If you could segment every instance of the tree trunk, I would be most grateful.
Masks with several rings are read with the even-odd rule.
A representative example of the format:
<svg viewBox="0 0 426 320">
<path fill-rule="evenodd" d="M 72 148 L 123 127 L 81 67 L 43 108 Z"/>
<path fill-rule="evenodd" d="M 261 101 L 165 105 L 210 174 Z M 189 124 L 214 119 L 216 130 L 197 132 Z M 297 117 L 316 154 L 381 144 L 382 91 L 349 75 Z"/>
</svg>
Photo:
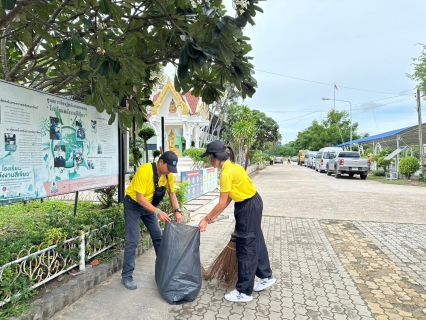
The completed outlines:
<svg viewBox="0 0 426 320">
<path fill-rule="evenodd" d="M 247 149 L 245 163 L 245 167 L 243 168 L 247 171 L 248 162 L 250 154 L 250 146 L 248 146 Z"/>
</svg>

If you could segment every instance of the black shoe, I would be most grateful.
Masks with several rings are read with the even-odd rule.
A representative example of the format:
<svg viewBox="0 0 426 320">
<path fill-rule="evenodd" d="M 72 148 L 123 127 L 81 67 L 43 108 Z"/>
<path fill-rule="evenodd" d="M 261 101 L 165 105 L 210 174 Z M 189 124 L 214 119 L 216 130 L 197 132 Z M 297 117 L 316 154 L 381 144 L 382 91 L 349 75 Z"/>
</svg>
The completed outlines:
<svg viewBox="0 0 426 320">
<path fill-rule="evenodd" d="M 127 278 L 122 278 L 121 282 L 125 287 L 125 288 L 129 290 L 133 290 L 137 289 L 137 285 L 135 281 L 134 281 L 132 277 L 125 277 Z"/>
</svg>

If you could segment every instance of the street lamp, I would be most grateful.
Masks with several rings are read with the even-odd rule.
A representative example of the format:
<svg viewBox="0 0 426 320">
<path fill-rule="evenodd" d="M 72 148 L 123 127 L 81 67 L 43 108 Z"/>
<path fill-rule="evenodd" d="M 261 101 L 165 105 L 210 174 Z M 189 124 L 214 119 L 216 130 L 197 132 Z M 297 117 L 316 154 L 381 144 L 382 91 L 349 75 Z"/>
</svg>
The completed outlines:
<svg viewBox="0 0 426 320">
<path fill-rule="evenodd" d="M 323 101 L 330 100 L 337 101 L 346 102 L 350 104 L 350 151 L 352 151 L 352 106 L 350 101 L 334 99 L 326 98 L 322 98 Z"/>
</svg>

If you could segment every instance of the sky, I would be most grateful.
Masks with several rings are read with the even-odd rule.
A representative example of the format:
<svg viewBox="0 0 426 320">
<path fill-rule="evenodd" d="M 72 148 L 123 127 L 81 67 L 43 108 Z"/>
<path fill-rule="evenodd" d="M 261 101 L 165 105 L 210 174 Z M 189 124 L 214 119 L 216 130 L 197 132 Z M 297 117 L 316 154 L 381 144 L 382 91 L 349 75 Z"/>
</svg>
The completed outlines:
<svg viewBox="0 0 426 320">
<path fill-rule="evenodd" d="M 418 124 L 415 95 L 416 84 L 405 75 L 413 73 L 412 59 L 419 56 L 423 48 L 419 43 L 426 43 L 426 1 L 420 0 L 391 1 L 387 0 L 269 0 L 258 3 L 265 11 L 255 17 L 256 27 L 246 27 L 245 34 L 251 39 L 253 63 L 258 84 L 257 91 L 252 98 L 245 99 L 242 103 L 253 109 L 260 110 L 279 123 L 283 145 L 297 138 L 297 134 L 310 126 L 314 120 L 320 121 L 326 118 L 327 112 L 335 106 L 337 111 L 345 110 L 352 115 L 352 122 L 359 124 L 357 133 L 373 135 Z M 231 11 L 231 0 L 223 0 Z M 332 99 L 323 102 L 322 98 Z M 425 114 L 422 121 L 426 122 Z"/>
</svg>

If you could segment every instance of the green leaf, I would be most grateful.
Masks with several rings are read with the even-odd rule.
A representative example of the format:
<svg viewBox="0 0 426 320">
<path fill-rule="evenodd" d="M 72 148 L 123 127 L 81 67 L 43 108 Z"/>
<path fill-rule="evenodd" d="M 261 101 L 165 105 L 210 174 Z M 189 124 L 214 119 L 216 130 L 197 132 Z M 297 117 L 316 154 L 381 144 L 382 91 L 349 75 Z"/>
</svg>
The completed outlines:
<svg viewBox="0 0 426 320">
<path fill-rule="evenodd" d="M 204 49 L 204 51 L 206 54 L 213 55 L 218 55 L 220 52 L 220 50 L 218 46 L 212 43 L 206 42 L 204 42 L 200 44 Z"/>
<path fill-rule="evenodd" d="M 114 74 L 119 74 L 119 73 L 121 69 L 121 65 L 119 60 L 117 59 L 118 60 L 114 61 L 113 68 L 112 70 Z"/>
<path fill-rule="evenodd" d="M 227 20 L 225 19 L 220 18 L 218 21 L 217 25 L 216 25 L 219 30 L 222 31 L 225 27 L 227 23 Z"/>
<path fill-rule="evenodd" d="M 71 50 L 71 40 L 69 39 L 62 43 L 59 49 L 59 59 L 63 61 L 65 61 L 70 60 L 72 51 Z"/>
<path fill-rule="evenodd" d="M 87 53 L 87 46 L 85 42 L 84 42 L 80 45 L 82 46 L 82 50 L 83 50 L 81 54 L 76 56 L 75 55 L 75 60 L 80 61 L 81 61 L 85 60 Z"/>
<path fill-rule="evenodd" d="M 32 45 L 33 41 L 32 34 L 29 30 L 25 30 L 22 36 L 23 38 L 22 37 L 24 44 L 28 47 L 30 47 Z"/>
<path fill-rule="evenodd" d="M 186 51 L 189 57 L 193 58 L 197 58 L 199 54 L 199 51 L 194 48 L 189 42 L 186 46 Z"/>
<path fill-rule="evenodd" d="M 177 0 L 176 3 L 177 1 L 177 6 L 182 9 L 184 10 L 187 9 L 187 1 L 185 0 Z"/>
<path fill-rule="evenodd" d="M 112 125 L 114 122 L 116 118 L 116 113 L 111 113 L 110 117 L 108 121 L 108 125 Z"/>
<path fill-rule="evenodd" d="M 108 77 L 109 75 L 109 70 L 110 64 L 108 60 L 105 60 L 100 66 L 98 72 L 101 76 Z"/>
<path fill-rule="evenodd" d="M 138 41 L 138 40 L 137 36 L 132 33 L 126 36 L 124 40 L 124 47 L 127 49 L 133 49 Z"/>
<path fill-rule="evenodd" d="M 100 13 L 107 14 L 111 13 L 110 12 L 110 8 L 109 4 L 107 0 L 100 0 L 99 3 L 99 9 Z"/>
<path fill-rule="evenodd" d="M 2 7 L 7 10 L 12 10 L 15 6 L 17 1 L 15 0 L 1 0 Z"/>
<path fill-rule="evenodd" d="M 264 12 L 262 8 L 253 4 L 252 3 L 251 8 L 252 8 L 259 12 L 263 13 Z"/>
<path fill-rule="evenodd" d="M 80 70 L 78 73 L 78 77 L 82 79 L 88 79 L 90 75 L 90 71 L 86 70 Z"/>
<path fill-rule="evenodd" d="M 189 61 L 189 57 L 187 53 L 187 49 L 186 48 L 188 45 L 186 42 L 182 47 L 179 53 L 179 63 L 183 65 L 187 65 Z"/>
<path fill-rule="evenodd" d="M 91 28 L 93 28 L 93 24 L 92 21 L 86 18 L 83 18 L 82 20 L 84 24 Z"/>
<path fill-rule="evenodd" d="M 113 17 L 114 21 L 116 24 L 118 26 L 123 29 L 126 27 L 126 23 L 121 19 L 125 13 L 118 5 L 111 1 L 108 1 L 109 6 L 111 10 L 110 10 Z"/>
<path fill-rule="evenodd" d="M 183 65 L 179 64 L 178 66 L 178 70 L 177 73 L 180 79 L 184 79 L 188 77 L 188 67 L 187 65 Z"/>
<path fill-rule="evenodd" d="M 213 38 L 216 39 L 220 39 L 222 36 L 221 31 L 216 25 L 212 32 Z"/>
<path fill-rule="evenodd" d="M 32 27 L 34 28 L 32 29 L 36 32 L 35 33 L 39 35 L 49 43 L 51 44 L 55 44 L 58 43 L 58 39 L 56 39 L 50 35 L 47 31 L 42 28 L 42 27 L 36 25 Z"/>
<path fill-rule="evenodd" d="M 101 60 L 100 56 L 98 55 L 96 55 L 92 57 L 90 61 L 90 67 L 94 70 L 95 70 L 99 67 Z"/>
<path fill-rule="evenodd" d="M 100 93 L 96 92 L 95 92 L 94 96 L 94 100 L 93 101 L 97 111 L 100 113 L 102 113 L 104 111 L 104 107 L 102 102 Z"/>
<path fill-rule="evenodd" d="M 83 53 L 83 49 L 82 45 L 80 41 L 81 39 L 78 38 L 75 33 L 74 33 L 72 37 L 72 51 L 75 56 L 81 55 Z"/>
<path fill-rule="evenodd" d="M 216 9 L 214 8 L 209 8 L 205 13 L 208 18 L 211 19 L 216 15 Z"/>
</svg>

